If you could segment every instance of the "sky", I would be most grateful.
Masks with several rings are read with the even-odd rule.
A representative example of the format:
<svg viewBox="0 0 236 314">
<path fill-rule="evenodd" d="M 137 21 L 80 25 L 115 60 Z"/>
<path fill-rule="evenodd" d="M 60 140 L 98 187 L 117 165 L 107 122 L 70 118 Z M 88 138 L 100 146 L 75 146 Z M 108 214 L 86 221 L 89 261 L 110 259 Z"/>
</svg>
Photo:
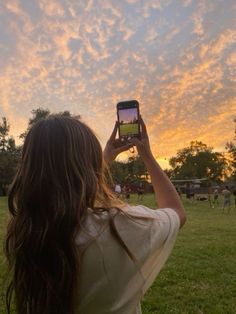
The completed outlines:
<svg viewBox="0 0 236 314">
<path fill-rule="evenodd" d="M 26 128 L 32 110 L 39 107 L 47 108 L 52 112 L 68 110 L 74 114 L 80 114 L 83 120 L 95 131 L 103 146 L 112 130 L 116 117 L 116 103 L 123 100 L 135 99 L 139 101 L 141 114 L 146 122 L 154 155 L 165 165 L 168 158 L 175 155 L 177 150 L 187 146 L 193 140 L 200 140 L 220 151 L 224 150 L 225 143 L 234 138 L 234 127 L 233 118 L 236 112 L 236 2 L 229 0 L 122 0 L 118 1 L 100 0 L 79 1 L 71 0 L 0 0 L 0 117 L 7 116 L 11 126 L 10 132 L 18 142 L 18 137 Z"/>
<path fill-rule="evenodd" d="M 137 108 L 133 108 L 131 109 L 127 109 L 119 110 L 119 121 L 124 121 L 126 123 L 138 118 L 138 113 Z"/>
</svg>

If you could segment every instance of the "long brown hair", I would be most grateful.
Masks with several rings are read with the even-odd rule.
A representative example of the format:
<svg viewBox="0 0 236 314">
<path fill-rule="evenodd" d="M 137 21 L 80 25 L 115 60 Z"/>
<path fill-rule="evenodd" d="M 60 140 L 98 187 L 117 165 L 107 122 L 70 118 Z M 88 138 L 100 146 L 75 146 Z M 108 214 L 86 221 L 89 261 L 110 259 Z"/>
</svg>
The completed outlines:
<svg viewBox="0 0 236 314">
<path fill-rule="evenodd" d="M 74 314 L 75 295 L 79 279 L 80 254 L 74 240 L 86 215 L 88 207 L 96 211 L 96 205 L 108 209 L 115 205 L 115 200 L 105 181 L 104 174 L 104 164 L 102 150 L 98 140 L 90 128 L 76 118 L 57 115 L 52 115 L 47 118 L 39 121 L 31 128 L 26 137 L 23 149 L 21 162 L 9 192 L 9 208 L 11 219 L 8 225 L 5 247 L 5 252 L 11 273 L 11 280 L 7 289 L 6 298 L 7 313 L 11 313 L 11 305 L 14 296 L 17 313 L 22 314 Z M 127 248 L 113 227 L 113 232 L 130 255 Z M 114 227 L 111 218 L 110 225 Z"/>
</svg>

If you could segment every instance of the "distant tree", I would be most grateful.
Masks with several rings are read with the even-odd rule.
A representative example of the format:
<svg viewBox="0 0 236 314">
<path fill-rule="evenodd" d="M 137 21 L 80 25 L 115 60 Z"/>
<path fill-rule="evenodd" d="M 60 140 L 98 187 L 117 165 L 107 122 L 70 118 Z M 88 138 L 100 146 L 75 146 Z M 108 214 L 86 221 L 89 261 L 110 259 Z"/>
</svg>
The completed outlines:
<svg viewBox="0 0 236 314">
<path fill-rule="evenodd" d="M 2 123 L 0 123 L 0 149 L 1 151 L 5 151 L 6 149 L 6 147 L 8 139 L 7 139 L 10 127 L 10 126 L 6 118 L 7 117 L 2 117 Z"/>
<path fill-rule="evenodd" d="M 129 173 L 128 177 L 130 181 L 135 183 L 139 182 L 143 180 L 147 180 L 149 175 L 146 167 L 143 161 L 140 156 L 133 156 L 128 158 L 127 166 L 128 168 L 128 173 Z"/>
<path fill-rule="evenodd" d="M 143 161 L 140 156 L 131 156 L 133 157 L 129 157 L 127 161 L 123 162 L 118 161 L 114 161 L 110 166 L 110 170 L 112 175 L 112 177 L 115 183 L 125 184 L 128 182 L 136 184 L 142 182 L 140 181 L 144 181 L 149 182 L 150 177 L 146 167 Z M 173 170 L 171 169 L 165 169 L 166 174 L 170 177 L 171 177 Z"/>
<path fill-rule="evenodd" d="M 6 195 L 8 186 L 11 182 L 15 174 L 19 160 L 21 152 L 20 148 L 16 146 L 15 141 L 12 137 L 9 136 L 10 125 L 5 117 L 2 118 L 2 123 L 0 123 L 0 195 Z"/>
<path fill-rule="evenodd" d="M 225 146 L 226 152 L 226 161 L 228 165 L 227 170 L 229 180 L 230 179 L 236 183 L 236 144 L 233 142 L 236 141 L 236 115 L 233 120 L 233 121 L 235 124 L 234 134 L 234 138 L 233 141 L 230 141 L 226 143 L 226 148 Z"/>
<path fill-rule="evenodd" d="M 169 178 L 172 178 L 173 176 L 173 169 L 164 169 L 164 171 Z"/>
<path fill-rule="evenodd" d="M 34 109 L 31 111 L 32 117 L 29 119 L 28 126 L 27 130 L 23 133 L 20 136 L 21 139 L 25 139 L 26 136 L 29 130 L 32 126 L 33 124 L 42 119 L 43 119 L 47 118 L 50 114 L 50 110 L 46 108 L 40 108 Z M 68 110 L 57 113 L 64 116 L 71 116 L 71 114 Z M 80 115 L 78 115 L 77 118 L 80 118 Z"/>
<path fill-rule="evenodd" d="M 214 181 L 218 181 L 222 179 L 226 165 L 223 154 L 217 152 L 213 152 L 213 148 L 209 147 L 205 144 L 201 142 L 197 141 L 192 141 L 189 147 L 186 147 L 178 151 L 176 156 L 172 157 L 169 161 L 173 171 L 172 174 L 172 179 L 181 179 L 200 178 L 204 177 Z"/>
<path fill-rule="evenodd" d="M 230 174 L 230 178 L 234 181 L 236 182 L 236 145 L 232 142 L 228 142 L 226 145 L 226 150 L 228 154 L 228 169 Z"/>
<path fill-rule="evenodd" d="M 39 108 L 35 109 L 34 108 L 31 112 L 32 116 L 29 120 L 28 123 L 28 127 L 26 131 L 20 135 L 20 138 L 24 140 L 26 136 L 32 125 L 38 121 L 47 117 L 50 113 L 49 109 Z"/>
<path fill-rule="evenodd" d="M 110 166 L 110 170 L 112 177 L 113 181 L 115 184 L 118 183 L 122 185 L 123 185 L 126 183 L 128 176 L 128 170 L 127 163 L 118 161 L 113 161 L 111 165 Z"/>
<path fill-rule="evenodd" d="M 110 169 L 112 176 L 113 180 L 115 183 L 119 183 L 123 185 L 127 183 L 127 182 L 132 183 L 137 183 L 141 181 L 147 181 L 148 177 L 148 173 L 145 165 L 141 158 L 138 156 L 134 157 L 130 157 L 126 162 L 115 161 L 110 165 Z"/>
</svg>

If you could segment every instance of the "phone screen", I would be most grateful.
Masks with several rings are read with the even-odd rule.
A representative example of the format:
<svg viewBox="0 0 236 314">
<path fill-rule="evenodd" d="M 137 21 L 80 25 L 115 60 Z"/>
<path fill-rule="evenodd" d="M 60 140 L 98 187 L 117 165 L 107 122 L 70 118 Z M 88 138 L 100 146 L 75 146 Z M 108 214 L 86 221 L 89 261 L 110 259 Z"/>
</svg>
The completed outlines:
<svg viewBox="0 0 236 314">
<path fill-rule="evenodd" d="M 139 105 L 137 101 L 128 101 L 126 102 L 122 102 L 117 105 L 117 110 L 119 126 L 119 134 L 120 138 L 124 138 L 123 139 L 131 137 L 138 137 L 140 133 L 139 120 Z"/>
</svg>

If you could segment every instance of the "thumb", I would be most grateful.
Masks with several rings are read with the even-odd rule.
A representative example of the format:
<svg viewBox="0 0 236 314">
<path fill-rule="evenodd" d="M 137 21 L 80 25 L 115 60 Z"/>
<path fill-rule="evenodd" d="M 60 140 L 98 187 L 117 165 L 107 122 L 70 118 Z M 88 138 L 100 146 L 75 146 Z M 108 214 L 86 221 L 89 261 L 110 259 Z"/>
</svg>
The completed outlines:
<svg viewBox="0 0 236 314">
<path fill-rule="evenodd" d="M 134 144 L 133 143 L 129 143 L 127 144 L 122 146 L 116 149 L 116 153 L 120 153 L 125 151 L 134 146 Z"/>
<path fill-rule="evenodd" d="M 136 146 L 139 146 L 142 142 L 137 138 L 131 138 L 130 141 L 132 143 Z"/>
</svg>

